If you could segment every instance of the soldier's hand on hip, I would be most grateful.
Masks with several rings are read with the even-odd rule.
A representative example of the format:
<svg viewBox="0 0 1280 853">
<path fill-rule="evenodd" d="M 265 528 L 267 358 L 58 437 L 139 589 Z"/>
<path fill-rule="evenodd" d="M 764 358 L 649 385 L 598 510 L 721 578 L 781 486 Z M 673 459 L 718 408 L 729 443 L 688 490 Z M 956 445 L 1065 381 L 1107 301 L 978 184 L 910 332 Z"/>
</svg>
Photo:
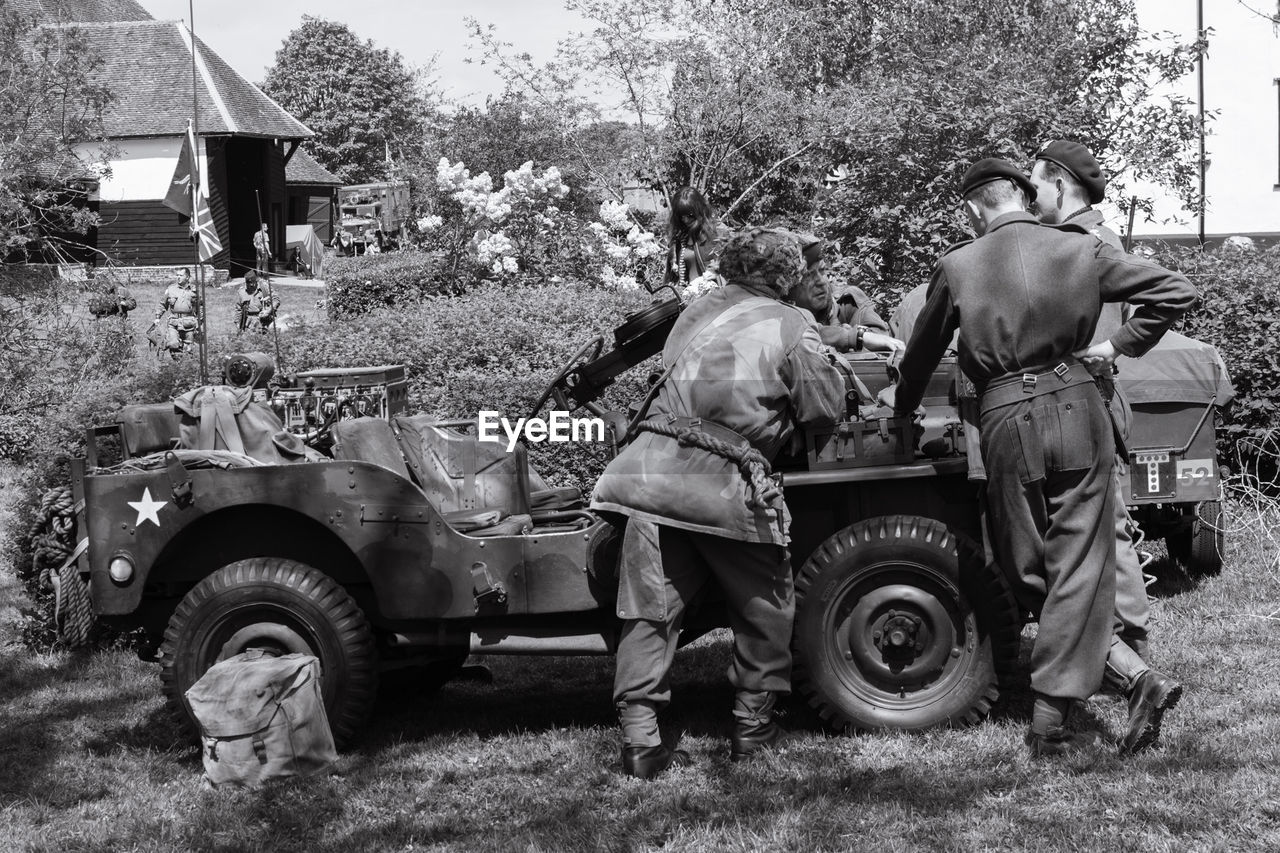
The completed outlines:
<svg viewBox="0 0 1280 853">
<path fill-rule="evenodd" d="M 1092 375 L 1111 375 L 1113 365 L 1117 356 L 1118 352 L 1110 341 L 1106 340 L 1075 352 L 1073 356 L 1080 360 Z"/>
</svg>

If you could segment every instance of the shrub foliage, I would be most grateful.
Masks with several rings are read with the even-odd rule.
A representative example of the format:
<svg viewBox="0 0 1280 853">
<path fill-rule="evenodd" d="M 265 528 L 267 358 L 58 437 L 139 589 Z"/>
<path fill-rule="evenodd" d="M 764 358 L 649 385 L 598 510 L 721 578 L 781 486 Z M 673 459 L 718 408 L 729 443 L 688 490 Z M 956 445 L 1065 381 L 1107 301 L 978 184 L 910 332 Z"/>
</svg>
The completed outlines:
<svg viewBox="0 0 1280 853">
<path fill-rule="evenodd" d="M 1183 333 L 1216 346 L 1226 364 L 1237 396 L 1226 412 L 1219 426 L 1219 457 L 1224 463 L 1235 464 L 1240 447 L 1239 461 L 1248 466 L 1262 465 L 1259 473 L 1268 479 L 1275 477 L 1274 461 L 1255 459 L 1241 439 L 1260 439 L 1276 426 L 1276 416 L 1280 408 L 1280 355 L 1275 342 L 1280 339 L 1280 295 L 1275 284 L 1280 278 L 1280 245 L 1261 251 L 1225 248 L 1212 252 L 1186 248 L 1169 248 L 1154 260 L 1184 273 L 1200 291 L 1200 303 L 1183 319 Z"/>
<path fill-rule="evenodd" d="M 462 280 L 450 278 L 442 256 L 438 253 L 404 250 L 396 252 L 332 258 L 326 262 L 327 312 L 332 319 L 350 318 L 376 309 L 415 304 L 424 297 L 445 293 L 459 293 L 465 288 Z"/>
</svg>

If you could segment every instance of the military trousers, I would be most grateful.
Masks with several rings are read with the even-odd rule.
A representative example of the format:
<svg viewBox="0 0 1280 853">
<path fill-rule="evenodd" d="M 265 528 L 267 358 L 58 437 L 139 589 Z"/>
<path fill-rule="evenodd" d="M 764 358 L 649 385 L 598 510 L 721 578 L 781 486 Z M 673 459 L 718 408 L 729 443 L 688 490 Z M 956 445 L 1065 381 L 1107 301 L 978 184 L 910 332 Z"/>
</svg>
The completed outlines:
<svg viewBox="0 0 1280 853">
<path fill-rule="evenodd" d="M 1125 506 L 1125 500 L 1117 472 L 1114 503 L 1115 507 L 1116 554 L 1116 583 L 1115 630 L 1122 640 L 1141 656 L 1145 657 L 1149 629 L 1150 609 L 1140 558 L 1134 546 L 1133 528 Z"/>
<path fill-rule="evenodd" d="M 1126 510 L 1126 498 L 1121 489 L 1120 477 L 1125 461 L 1121 454 L 1116 461 L 1116 496 L 1115 500 L 1117 564 L 1116 599 L 1116 634 L 1139 655 L 1145 656 L 1149 626 L 1150 610 L 1139 556 L 1134 546 L 1134 528 Z M 1132 409 L 1114 375 L 1104 375 L 1094 378 L 1110 416 L 1123 440 L 1127 442 L 1132 424 Z"/>
<path fill-rule="evenodd" d="M 1116 542 L 1115 482 L 1113 478 L 1114 438 L 1101 397 L 1092 382 L 1057 386 L 1052 373 L 1035 394 L 989 408 L 990 388 L 984 398 L 980 423 L 982 456 L 988 477 L 987 495 L 994 552 L 1013 582 L 1021 604 L 1040 618 L 1031 660 L 1032 687 L 1039 695 L 1084 700 L 1099 689 L 1115 626 Z"/>
<path fill-rule="evenodd" d="M 792 656 L 790 647 L 794 617 L 794 592 L 788 552 L 784 545 L 748 542 L 656 524 L 657 548 L 646 552 L 661 559 L 661 599 L 638 606 L 647 618 L 625 618 L 617 652 L 614 700 L 620 711 L 624 742 L 631 747 L 658 745 L 656 713 L 670 702 L 669 673 L 678 644 L 680 629 L 687 609 L 713 577 L 723 591 L 734 639 L 728 678 L 739 693 L 784 693 L 790 690 Z M 636 579 L 622 578 L 618 609 L 632 615 L 638 611 L 629 592 Z M 623 573 L 644 570 L 626 550 L 644 537 L 634 537 L 629 523 L 628 537 L 624 540 Z"/>
</svg>

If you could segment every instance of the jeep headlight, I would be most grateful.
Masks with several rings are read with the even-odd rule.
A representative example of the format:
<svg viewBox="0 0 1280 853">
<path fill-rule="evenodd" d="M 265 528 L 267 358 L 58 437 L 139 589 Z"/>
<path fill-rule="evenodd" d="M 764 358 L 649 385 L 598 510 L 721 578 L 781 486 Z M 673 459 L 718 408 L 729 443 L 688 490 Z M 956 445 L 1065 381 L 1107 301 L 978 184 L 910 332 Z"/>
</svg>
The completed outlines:
<svg viewBox="0 0 1280 853">
<path fill-rule="evenodd" d="M 108 571 L 112 581 L 118 584 L 123 585 L 128 583 L 132 580 L 134 572 L 134 565 L 131 557 L 123 552 L 114 556 L 111 560 L 108 567 Z"/>
</svg>

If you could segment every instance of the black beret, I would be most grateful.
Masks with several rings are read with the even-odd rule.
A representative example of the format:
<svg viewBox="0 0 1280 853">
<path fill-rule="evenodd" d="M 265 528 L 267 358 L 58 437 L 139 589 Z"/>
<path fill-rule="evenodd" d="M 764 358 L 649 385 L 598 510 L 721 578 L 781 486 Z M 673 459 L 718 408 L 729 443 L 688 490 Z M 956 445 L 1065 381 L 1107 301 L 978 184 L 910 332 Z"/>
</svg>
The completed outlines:
<svg viewBox="0 0 1280 853">
<path fill-rule="evenodd" d="M 985 158 L 971 165 L 962 178 L 961 194 L 963 198 L 973 191 L 986 184 L 999 180 L 1011 180 L 1026 193 L 1029 199 L 1034 199 L 1036 195 L 1035 187 L 1026 176 L 1009 161 L 998 158 Z"/>
<path fill-rule="evenodd" d="M 1060 166 L 1072 174 L 1086 190 L 1091 205 L 1099 203 L 1104 199 L 1106 181 L 1099 163 L 1087 147 L 1079 143 L 1065 140 L 1057 140 L 1045 144 L 1036 155 L 1037 159 L 1047 160 Z"/>
</svg>

